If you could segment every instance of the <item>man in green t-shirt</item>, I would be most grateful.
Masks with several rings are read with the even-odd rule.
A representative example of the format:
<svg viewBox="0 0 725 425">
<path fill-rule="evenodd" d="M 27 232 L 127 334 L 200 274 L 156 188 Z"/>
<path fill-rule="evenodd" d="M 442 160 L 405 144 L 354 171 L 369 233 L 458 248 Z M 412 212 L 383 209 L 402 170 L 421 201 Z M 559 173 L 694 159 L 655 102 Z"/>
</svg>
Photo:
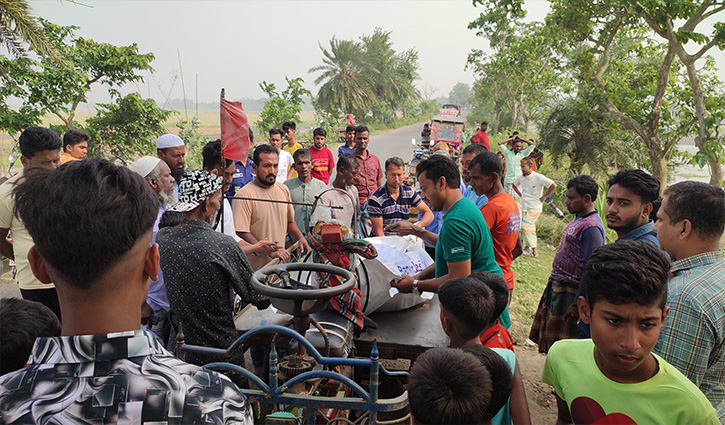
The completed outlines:
<svg viewBox="0 0 725 425">
<path fill-rule="evenodd" d="M 438 235 L 403 220 L 391 226 L 387 229 L 401 235 L 414 234 L 430 244 L 436 246 L 435 263 L 415 276 L 403 275 L 400 281 L 390 283 L 402 293 L 429 291 L 434 293 L 442 283 L 455 278 L 466 277 L 473 272 L 491 272 L 502 274 L 501 270 L 495 260 L 491 235 L 489 229 L 476 205 L 464 197 L 460 191 L 460 173 L 454 161 L 443 156 L 435 155 L 416 166 L 422 197 L 428 200 L 433 211 L 441 211 L 445 213 L 441 229 Z"/>
</svg>

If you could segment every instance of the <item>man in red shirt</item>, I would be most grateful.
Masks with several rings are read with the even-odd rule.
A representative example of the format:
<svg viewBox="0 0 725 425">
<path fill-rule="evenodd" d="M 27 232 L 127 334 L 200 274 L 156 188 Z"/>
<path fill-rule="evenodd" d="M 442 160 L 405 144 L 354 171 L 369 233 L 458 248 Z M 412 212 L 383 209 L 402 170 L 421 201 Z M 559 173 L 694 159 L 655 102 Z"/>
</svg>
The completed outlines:
<svg viewBox="0 0 725 425">
<path fill-rule="evenodd" d="M 488 123 L 485 121 L 481 123 L 480 129 L 477 132 L 473 137 L 471 141 L 473 143 L 480 144 L 484 146 L 487 150 L 491 151 L 489 137 L 487 133 L 487 129 Z"/>
<path fill-rule="evenodd" d="M 356 138 L 356 151 L 354 155 L 357 159 L 360 165 L 355 184 L 358 191 L 359 205 L 363 206 L 367 200 L 378 188 L 382 186 L 382 179 L 383 175 L 380 163 L 378 157 L 369 152 L 367 148 L 369 144 L 369 131 L 367 127 L 361 125 L 356 128 L 355 136 Z"/>
<path fill-rule="evenodd" d="M 497 263 L 501 268 L 510 292 L 514 289 L 514 276 L 511 268 L 511 264 L 514 258 L 513 252 L 519 243 L 520 213 L 517 204 L 511 196 L 505 193 L 501 182 L 502 172 L 502 164 L 497 155 L 489 151 L 485 151 L 476 156 L 470 163 L 468 168 L 471 179 L 471 185 L 478 196 L 485 194 L 489 200 L 480 210 L 491 232 L 495 257 Z"/>
<path fill-rule="evenodd" d="M 322 128 L 316 128 L 313 132 L 313 145 L 309 149 L 311 154 L 312 168 L 311 174 L 313 178 L 317 178 L 327 184 L 329 183 L 330 175 L 330 171 L 333 170 L 335 165 L 334 158 L 330 150 L 325 146 L 326 140 L 326 131 Z"/>
</svg>

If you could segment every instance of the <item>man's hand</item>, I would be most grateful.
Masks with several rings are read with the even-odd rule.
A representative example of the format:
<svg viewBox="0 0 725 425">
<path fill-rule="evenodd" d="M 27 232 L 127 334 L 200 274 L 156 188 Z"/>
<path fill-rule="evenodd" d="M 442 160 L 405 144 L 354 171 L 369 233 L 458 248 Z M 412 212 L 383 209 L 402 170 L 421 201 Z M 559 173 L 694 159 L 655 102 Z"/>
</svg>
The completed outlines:
<svg viewBox="0 0 725 425">
<path fill-rule="evenodd" d="M 421 228 L 406 220 L 403 220 L 392 224 L 385 227 L 385 230 L 396 233 L 400 236 L 412 235 L 416 235 L 416 234 Z"/>
<path fill-rule="evenodd" d="M 571 321 L 575 323 L 578 322 L 579 318 L 578 306 L 573 304 L 568 307 L 566 312 L 564 315 L 564 319 L 567 320 Z"/>
<path fill-rule="evenodd" d="M 403 274 L 402 279 L 396 282 L 395 280 L 390 282 L 391 286 L 397 288 L 400 293 L 412 293 L 413 282 L 415 278 L 411 276 Z"/>
<path fill-rule="evenodd" d="M 547 196 L 545 195 L 543 195 L 539 198 L 542 203 L 546 201 Z"/>
<path fill-rule="evenodd" d="M 151 317 L 153 313 L 153 311 L 146 301 L 144 301 L 141 308 L 141 314 L 142 312 L 141 320 L 141 324 L 147 326 L 151 325 Z"/>
<path fill-rule="evenodd" d="M 288 262 L 290 258 L 290 254 L 287 250 L 283 248 L 280 248 L 270 254 L 269 255 L 270 258 L 278 258 L 280 259 L 282 263 L 284 263 Z"/>
<path fill-rule="evenodd" d="M 311 248 L 305 239 L 300 239 L 299 242 L 299 246 L 301 250 L 304 254 L 311 252 Z"/>
<path fill-rule="evenodd" d="M 259 241 L 252 246 L 254 247 L 253 252 L 261 256 L 265 256 L 269 255 L 277 250 L 281 248 L 275 241 L 270 241 L 266 238 Z"/>
</svg>

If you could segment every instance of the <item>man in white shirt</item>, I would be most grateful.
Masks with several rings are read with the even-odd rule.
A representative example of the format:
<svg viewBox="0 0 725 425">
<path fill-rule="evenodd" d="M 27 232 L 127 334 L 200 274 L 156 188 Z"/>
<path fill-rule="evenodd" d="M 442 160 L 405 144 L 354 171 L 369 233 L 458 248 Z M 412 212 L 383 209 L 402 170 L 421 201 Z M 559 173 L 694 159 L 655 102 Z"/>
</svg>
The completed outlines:
<svg viewBox="0 0 725 425">
<path fill-rule="evenodd" d="M 292 178 L 295 171 L 294 168 L 294 160 L 292 154 L 282 149 L 283 133 L 280 129 L 272 128 L 269 132 L 269 144 L 279 151 L 279 161 L 278 172 L 276 182 L 283 183 L 288 179 Z"/>
<path fill-rule="evenodd" d="M 520 165 L 522 175 L 517 177 L 513 182 L 513 189 L 521 198 L 520 210 L 522 215 L 520 234 L 522 248 L 527 252 L 530 247 L 532 251 L 531 256 L 538 257 L 536 228 L 535 224 L 542 211 L 542 206 L 547 197 L 556 189 L 556 183 L 547 177 L 533 171 L 533 159 L 529 157 L 521 158 Z"/>
</svg>

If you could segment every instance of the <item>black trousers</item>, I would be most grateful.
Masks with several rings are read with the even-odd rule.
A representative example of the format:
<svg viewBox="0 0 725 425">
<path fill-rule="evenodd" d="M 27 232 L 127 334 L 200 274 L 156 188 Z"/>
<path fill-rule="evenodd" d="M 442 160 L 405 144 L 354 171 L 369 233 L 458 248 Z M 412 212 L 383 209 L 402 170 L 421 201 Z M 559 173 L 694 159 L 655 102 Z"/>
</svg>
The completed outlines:
<svg viewBox="0 0 725 425">
<path fill-rule="evenodd" d="M 52 310 L 62 322 L 61 313 L 57 293 L 55 288 L 48 288 L 50 289 L 27 290 L 20 289 L 23 299 L 38 302 L 46 306 Z"/>
</svg>

